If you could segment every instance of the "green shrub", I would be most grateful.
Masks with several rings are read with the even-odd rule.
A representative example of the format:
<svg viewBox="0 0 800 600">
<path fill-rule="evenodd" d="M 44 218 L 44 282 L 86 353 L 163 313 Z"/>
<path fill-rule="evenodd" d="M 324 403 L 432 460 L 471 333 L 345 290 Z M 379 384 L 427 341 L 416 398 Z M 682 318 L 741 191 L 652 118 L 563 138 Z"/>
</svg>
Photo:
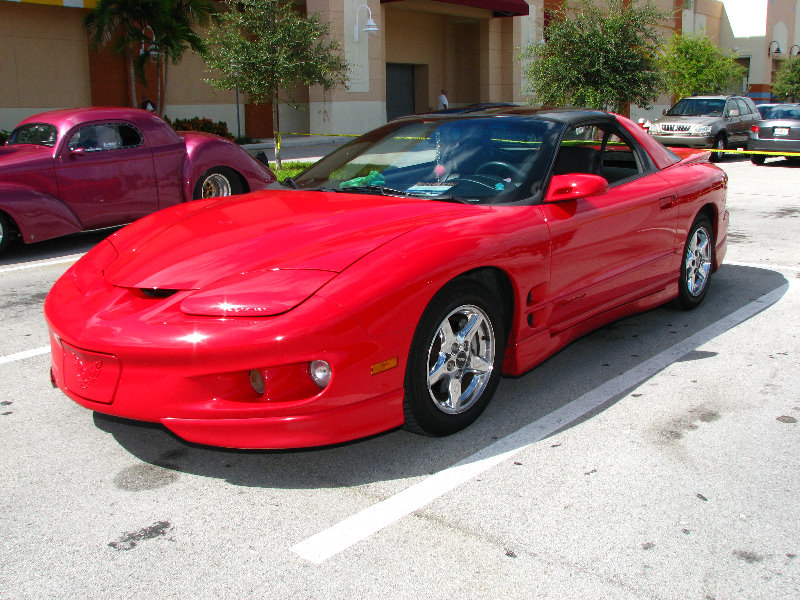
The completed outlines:
<svg viewBox="0 0 800 600">
<path fill-rule="evenodd" d="M 270 167 L 276 175 L 279 181 L 283 181 L 287 177 L 294 177 L 315 163 L 312 162 L 296 161 L 292 162 L 282 161 L 282 170 L 275 170 L 275 163 L 270 163 Z"/>
<path fill-rule="evenodd" d="M 177 131 L 196 131 L 209 133 L 221 136 L 233 141 L 234 137 L 228 130 L 227 124 L 222 121 L 214 122 L 210 119 L 206 118 L 195 117 L 188 119 L 176 119 L 171 121 L 165 117 L 165 120 Z"/>
</svg>

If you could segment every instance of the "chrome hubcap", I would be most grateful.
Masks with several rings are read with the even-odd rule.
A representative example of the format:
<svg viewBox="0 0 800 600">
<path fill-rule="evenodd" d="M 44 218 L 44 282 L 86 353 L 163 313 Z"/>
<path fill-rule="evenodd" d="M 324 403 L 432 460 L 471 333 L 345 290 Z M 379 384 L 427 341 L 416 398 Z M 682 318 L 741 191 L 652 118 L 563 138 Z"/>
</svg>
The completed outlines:
<svg viewBox="0 0 800 600">
<path fill-rule="evenodd" d="M 208 176 L 204 181 L 202 187 L 202 197 L 207 198 L 225 196 L 231 195 L 231 188 L 229 180 L 225 176 L 215 173 Z"/>
<path fill-rule="evenodd" d="M 711 268 L 711 258 L 710 237 L 706 229 L 701 227 L 697 229 L 687 245 L 685 260 L 685 266 L 686 282 L 688 293 L 694 297 L 699 296 L 705 288 L 709 279 Z"/>
<path fill-rule="evenodd" d="M 457 414 L 466 411 L 480 398 L 488 383 L 492 373 L 495 354 L 495 335 L 489 318 L 481 309 L 473 305 L 464 305 L 451 312 L 442 322 L 430 345 L 428 352 L 428 391 L 435 405 L 442 411 L 449 414 Z"/>
</svg>

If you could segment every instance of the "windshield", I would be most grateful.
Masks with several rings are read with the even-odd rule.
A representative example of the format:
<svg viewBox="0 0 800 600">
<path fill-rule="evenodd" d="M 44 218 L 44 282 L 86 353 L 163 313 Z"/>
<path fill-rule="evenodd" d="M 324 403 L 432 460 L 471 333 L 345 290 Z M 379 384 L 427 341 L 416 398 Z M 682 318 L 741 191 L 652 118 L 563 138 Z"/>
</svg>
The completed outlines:
<svg viewBox="0 0 800 600">
<path fill-rule="evenodd" d="M 359 193 L 376 193 L 411 197 L 481 203 L 511 202 L 531 197 L 538 191 L 544 174 L 552 157 L 555 140 L 563 125 L 539 118 L 494 116 L 465 118 L 404 120 L 390 123 L 351 142 L 323 159 L 298 176 L 294 182 L 299 189 Z"/>
<path fill-rule="evenodd" d="M 721 116 L 723 112 L 725 104 L 725 99 L 708 99 L 686 98 L 681 100 L 665 113 L 668 116 Z"/>
<path fill-rule="evenodd" d="M 12 131 L 7 141 L 7 145 L 32 144 L 53 147 L 57 140 L 57 130 L 53 125 L 41 123 L 30 123 L 18 127 Z"/>
</svg>

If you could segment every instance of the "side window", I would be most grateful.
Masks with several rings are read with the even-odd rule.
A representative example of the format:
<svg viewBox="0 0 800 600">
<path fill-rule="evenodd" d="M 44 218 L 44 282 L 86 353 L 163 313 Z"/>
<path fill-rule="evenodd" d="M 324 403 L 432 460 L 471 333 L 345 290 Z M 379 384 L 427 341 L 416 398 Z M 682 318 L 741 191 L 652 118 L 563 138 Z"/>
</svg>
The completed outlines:
<svg viewBox="0 0 800 600">
<path fill-rule="evenodd" d="M 739 110 L 736 104 L 735 99 L 728 99 L 725 106 L 724 115 L 726 117 L 731 117 L 731 110 Z"/>
<path fill-rule="evenodd" d="M 128 149 L 142 145 L 142 137 L 139 131 L 135 128 L 129 125 L 123 124 L 117 125 L 120 138 L 121 136 L 122 148 Z"/>
<path fill-rule="evenodd" d="M 101 124 L 89 125 L 82 127 L 72 134 L 68 143 L 68 150 L 82 149 L 88 152 L 94 152 L 123 149 L 139 146 L 142 141 L 141 135 L 134 127 L 124 124 Z"/>
<path fill-rule="evenodd" d="M 603 124 L 578 127 L 567 131 L 561 143 L 554 168 L 554 174 L 583 173 L 599 175 L 607 179 L 611 186 L 643 175 L 647 170 L 642 158 L 628 139 L 610 124 Z"/>
<path fill-rule="evenodd" d="M 741 116 L 749 115 L 752 111 L 748 105 L 743 99 L 737 98 L 736 101 Z"/>
</svg>

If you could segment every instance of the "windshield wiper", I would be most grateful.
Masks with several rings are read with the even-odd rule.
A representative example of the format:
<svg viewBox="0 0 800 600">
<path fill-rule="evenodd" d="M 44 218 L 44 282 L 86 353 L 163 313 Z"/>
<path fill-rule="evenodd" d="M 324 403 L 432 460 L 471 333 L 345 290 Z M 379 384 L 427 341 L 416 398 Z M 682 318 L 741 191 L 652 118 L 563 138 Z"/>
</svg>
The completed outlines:
<svg viewBox="0 0 800 600">
<path fill-rule="evenodd" d="M 373 184 L 371 185 L 350 186 L 342 188 L 334 188 L 329 191 L 341 192 L 372 193 L 377 192 L 381 195 L 388 196 L 392 196 L 413 197 L 417 198 L 422 196 L 405 191 L 392 188 L 383 185 Z"/>
<path fill-rule="evenodd" d="M 283 180 L 279 182 L 285 187 L 288 187 L 292 189 L 298 190 L 300 188 L 296 182 L 294 181 L 292 177 L 288 176 Z"/>
</svg>

